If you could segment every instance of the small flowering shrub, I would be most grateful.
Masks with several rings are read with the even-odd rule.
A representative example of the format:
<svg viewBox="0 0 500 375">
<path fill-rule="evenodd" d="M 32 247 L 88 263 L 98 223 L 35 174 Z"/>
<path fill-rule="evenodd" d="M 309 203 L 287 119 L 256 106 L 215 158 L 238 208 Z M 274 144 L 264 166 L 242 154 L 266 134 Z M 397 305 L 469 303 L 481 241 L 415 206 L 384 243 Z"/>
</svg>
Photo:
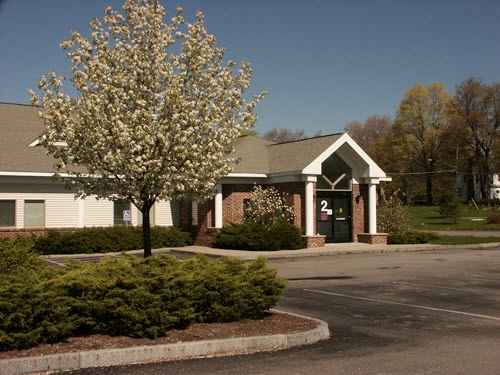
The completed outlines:
<svg viewBox="0 0 500 375">
<path fill-rule="evenodd" d="M 388 200 L 384 199 L 381 201 L 377 209 L 377 221 L 378 231 L 384 233 L 395 233 L 397 232 L 402 233 L 410 231 L 410 216 L 407 207 L 403 205 L 400 199 L 395 197 Z"/>
<path fill-rule="evenodd" d="M 220 230 L 217 231 L 212 239 L 212 247 L 239 250 L 271 251 L 283 249 L 297 249 L 304 248 L 306 244 L 300 229 L 289 222 L 294 218 L 296 214 L 292 207 L 288 206 L 286 200 L 286 194 L 282 194 L 275 188 L 271 186 L 265 189 L 261 185 L 256 185 L 253 190 L 251 197 L 246 203 L 243 223 L 233 223 Z"/>
<path fill-rule="evenodd" d="M 251 198 L 247 201 L 245 209 L 244 222 L 247 223 L 258 223 L 268 225 L 273 225 L 281 221 L 292 221 L 296 214 L 293 208 L 288 206 L 286 202 L 286 194 L 279 193 L 277 189 L 272 186 L 265 189 L 261 185 L 256 185 L 252 192 Z"/>
</svg>

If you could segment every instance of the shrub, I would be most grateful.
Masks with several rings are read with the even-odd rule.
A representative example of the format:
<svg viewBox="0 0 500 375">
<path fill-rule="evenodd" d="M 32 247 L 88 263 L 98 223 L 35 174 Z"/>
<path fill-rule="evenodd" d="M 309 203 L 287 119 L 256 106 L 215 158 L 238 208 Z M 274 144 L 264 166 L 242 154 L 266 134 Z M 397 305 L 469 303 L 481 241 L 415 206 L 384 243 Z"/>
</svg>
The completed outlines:
<svg viewBox="0 0 500 375">
<path fill-rule="evenodd" d="M 32 250 L 33 238 L 27 237 L 19 237 L 15 239 L 0 238 L 0 256 L 2 260 L 0 264 L 0 350 L 5 350 L 36 345 L 43 336 L 43 321 L 38 322 L 33 320 L 39 305 L 36 300 L 39 296 L 36 290 L 37 285 L 61 273 L 50 266 Z"/>
<path fill-rule="evenodd" d="M 410 231 L 410 216 L 407 207 L 403 205 L 400 199 L 394 196 L 392 199 L 388 200 L 385 199 L 381 201 L 377 209 L 377 221 L 378 231 L 384 233 L 395 233 L 402 232 L 402 233 Z"/>
<path fill-rule="evenodd" d="M 34 248 L 41 254 L 65 254 L 88 253 L 98 253 L 115 252 L 139 249 L 143 248 L 142 233 L 142 227 L 135 227 L 116 226 L 112 227 L 95 227 L 79 229 L 69 232 L 63 232 L 50 230 L 43 236 L 38 237 L 35 241 Z M 151 239 L 153 248 L 170 247 L 179 247 L 192 244 L 193 240 L 190 234 L 175 227 L 151 227 Z"/>
<path fill-rule="evenodd" d="M 106 258 L 98 263 L 71 262 L 65 271 L 56 271 L 35 283 L 3 283 L 0 287 L 1 318 L 0 323 L 0 350 L 22 349 L 41 344 L 57 342 L 72 336 L 94 334 L 106 334 L 153 338 L 164 335 L 169 329 L 182 329 L 195 322 L 226 322 L 238 320 L 259 318 L 278 302 L 286 285 L 285 281 L 277 277 L 277 270 L 267 267 L 265 257 L 246 265 L 244 260 L 225 258 L 214 260 L 200 254 L 184 262 L 168 256 L 149 257 L 144 260 L 127 255 L 117 258 Z"/>
<path fill-rule="evenodd" d="M 439 234 L 433 232 L 429 232 L 411 231 L 409 232 L 394 232 L 388 234 L 388 244 L 419 244 L 428 243 L 432 241 L 440 238 Z"/>
<path fill-rule="evenodd" d="M 487 216 L 486 220 L 488 224 L 496 224 L 500 223 L 500 214 L 491 214 Z"/>
<path fill-rule="evenodd" d="M 293 219 L 296 214 L 293 208 L 289 207 L 286 202 L 287 194 L 280 194 L 276 188 L 272 186 L 270 186 L 265 189 L 259 185 L 255 185 L 250 198 L 245 204 L 244 223 L 256 223 L 269 225 L 273 225 L 283 221 L 288 221 Z"/>
<path fill-rule="evenodd" d="M 239 224 L 233 223 L 217 231 L 212 238 L 212 247 L 237 250 L 272 251 L 283 249 L 288 249 L 292 250 L 306 247 L 306 240 L 302 235 L 300 229 L 292 224 L 285 221 L 282 221 L 270 226 L 255 222 Z"/>
<path fill-rule="evenodd" d="M 33 250 L 34 237 L 20 236 L 13 239 L 0 237 L 0 284 L 5 284 L 4 280 L 8 279 L 11 282 L 24 282 L 31 278 L 36 276 L 40 272 L 45 271 L 48 267 L 45 261 L 36 254 Z"/>
<path fill-rule="evenodd" d="M 438 199 L 439 208 L 438 211 L 441 216 L 452 220 L 455 225 L 460 217 L 461 217 L 464 206 L 458 194 L 455 190 L 445 190 L 439 194 Z"/>
</svg>

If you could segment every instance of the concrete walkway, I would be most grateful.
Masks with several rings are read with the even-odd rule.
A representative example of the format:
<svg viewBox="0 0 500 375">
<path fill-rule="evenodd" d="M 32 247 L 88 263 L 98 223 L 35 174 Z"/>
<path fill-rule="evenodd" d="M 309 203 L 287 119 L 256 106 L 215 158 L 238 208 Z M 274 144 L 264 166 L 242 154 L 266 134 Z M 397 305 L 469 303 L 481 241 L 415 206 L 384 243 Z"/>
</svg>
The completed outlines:
<svg viewBox="0 0 500 375">
<path fill-rule="evenodd" d="M 200 246 L 190 246 L 174 248 L 170 248 L 152 249 L 153 254 L 190 255 L 198 253 L 213 257 L 222 257 L 226 256 L 236 258 L 248 260 L 254 260 L 261 256 L 271 259 L 285 258 L 348 254 L 365 253 L 402 252 L 433 250 L 446 248 L 447 246 L 432 244 L 388 245 L 383 245 L 359 243 L 334 243 L 318 248 L 314 248 L 294 250 L 264 251 L 251 251 L 219 249 Z M 473 247 L 491 247 L 500 246 L 500 231 L 437 231 L 439 235 L 447 236 L 498 237 L 498 242 L 472 245 Z M 47 260 L 52 263 L 64 262 L 69 258 L 81 260 L 97 260 L 106 256 L 116 257 L 121 255 L 121 253 L 106 253 L 104 254 L 79 254 L 69 255 L 65 254 L 45 256 Z M 142 256 L 143 250 L 133 250 L 125 253 Z M 452 245 L 453 248 L 462 247 L 470 247 L 471 245 Z"/>
</svg>

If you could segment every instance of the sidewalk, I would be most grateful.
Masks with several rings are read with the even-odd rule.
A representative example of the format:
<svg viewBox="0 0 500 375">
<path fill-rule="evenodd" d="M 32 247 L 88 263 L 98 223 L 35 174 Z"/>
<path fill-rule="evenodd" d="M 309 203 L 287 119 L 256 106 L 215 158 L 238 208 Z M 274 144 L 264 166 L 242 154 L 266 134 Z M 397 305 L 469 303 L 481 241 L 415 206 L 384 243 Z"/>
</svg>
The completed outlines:
<svg viewBox="0 0 500 375">
<path fill-rule="evenodd" d="M 450 246 L 431 244 L 407 244 L 385 245 L 358 243 L 337 243 L 327 244 L 323 247 L 294 250 L 264 251 L 253 251 L 221 249 L 199 246 L 193 246 L 153 249 L 153 254 L 189 255 L 199 253 L 212 257 L 222 257 L 226 256 L 246 260 L 254 260 L 261 256 L 271 259 L 318 256 L 350 254 L 375 253 L 398 252 L 423 251 L 435 250 L 449 248 L 472 247 L 493 247 L 500 246 L 500 231 L 485 232 L 471 231 L 442 231 L 438 234 L 449 236 L 498 237 L 498 242 L 467 245 L 454 245 Z M 122 254 L 118 251 L 117 253 L 91 254 L 70 254 L 50 255 L 45 257 L 49 262 L 56 265 L 60 262 L 62 266 L 68 258 L 86 261 L 96 261 L 104 257 L 117 257 Z M 133 250 L 125 252 L 129 254 L 141 256 L 144 250 Z"/>
<path fill-rule="evenodd" d="M 228 250 L 197 246 L 189 246 L 181 248 L 176 248 L 170 249 L 170 253 L 174 254 L 201 253 L 208 256 L 221 257 L 226 256 L 248 260 L 254 260 L 261 256 L 271 259 L 299 257 L 303 257 L 363 253 L 401 252 L 407 251 L 430 250 L 438 249 L 444 247 L 441 245 L 425 244 L 407 245 L 374 245 L 362 243 L 340 243 L 336 244 L 328 244 L 324 247 L 294 250 L 262 251 Z M 163 249 L 158 250 L 160 253 Z"/>
</svg>

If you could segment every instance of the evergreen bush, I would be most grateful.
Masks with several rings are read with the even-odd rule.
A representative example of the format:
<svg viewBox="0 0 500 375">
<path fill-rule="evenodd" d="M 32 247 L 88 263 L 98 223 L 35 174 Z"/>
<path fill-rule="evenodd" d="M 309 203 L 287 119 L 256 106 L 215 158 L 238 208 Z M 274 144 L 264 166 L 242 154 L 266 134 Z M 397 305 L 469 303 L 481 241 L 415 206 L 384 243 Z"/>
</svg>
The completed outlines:
<svg viewBox="0 0 500 375">
<path fill-rule="evenodd" d="M 214 260 L 200 254 L 184 262 L 168 256 L 149 257 L 144 260 L 128 255 L 117 258 L 106 258 L 97 263 L 83 263 L 72 261 L 65 270 L 54 270 L 30 255 L 24 263 L 25 275 L 33 275 L 24 282 L 11 272 L 4 271 L 0 291 L 0 350 L 24 349 L 41 344 L 58 342 L 72 336 L 95 334 L 126 335 L 132 337 L 155 338 L 172 329 L 182 329 L 195 322 L 225 322 L 259 318 L 278 302 L 286 285 L 285 281 L 277 277 L 277 270 L 267 267 L 265 257 L 246 265 L 244 260 L 226 258 Z"/>
<path fill-rule="evenodd" d="M 428 243 L 432 241 L 440 238 L 439 234 L 432 232 L 408 231 L 410 232 L 393 232 L 388 234 L 388 244 L 421 244 Z"/>
<path fill-rule="evenodd" d="M 438 198 L 438 202 L 439 206 L 438 211 L 441 216 L 452 220 L 455 225 L 461 216 L 464 208 L 464 206 L 458 193 L 454 190 L 444 190 L 439 194 Z"/>
<path fill-rule="evenodd" d="M 306 240 L 302 235 L 300 229 L 288 222 L 284 221 L 280 221 L 273 225 L 266 225 L 261 223 L 253 222 L 239 224 L 233 223 L 215 232 L 211 243 L 212 247 L 237 250 L 271 251 L 287 249 L 293 250 L 306 247 Z"/>
<path fill-rule="evenodd" d="M 98 253 L 115 252 L 134 250 L 143 248 L 142 227 L 136 227 L 115 226 L 111 227 L 93 227 L 78 229 L 74 231 L 61 232 L 61 231 L 48 230 L 46 234 L 37 238 L 34 243 L 35 250 L 41 254 L 47 255 L 52 254 Z M 171 247 L 180 247 L 193 244 L 192 235 L 175 227 L 152 227 L 151 232 L 152 248 Z"/>
</svg>

